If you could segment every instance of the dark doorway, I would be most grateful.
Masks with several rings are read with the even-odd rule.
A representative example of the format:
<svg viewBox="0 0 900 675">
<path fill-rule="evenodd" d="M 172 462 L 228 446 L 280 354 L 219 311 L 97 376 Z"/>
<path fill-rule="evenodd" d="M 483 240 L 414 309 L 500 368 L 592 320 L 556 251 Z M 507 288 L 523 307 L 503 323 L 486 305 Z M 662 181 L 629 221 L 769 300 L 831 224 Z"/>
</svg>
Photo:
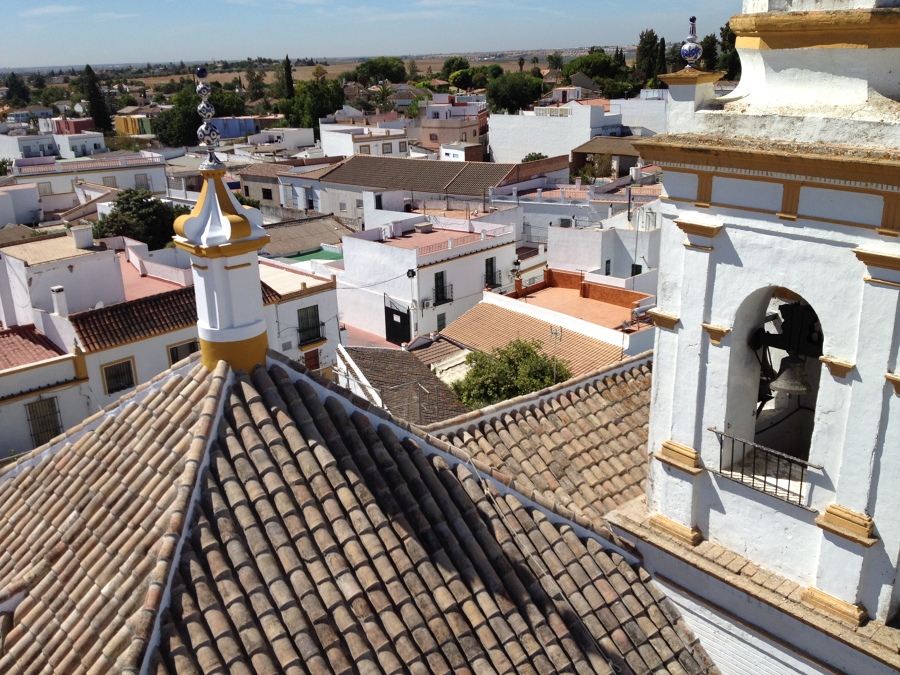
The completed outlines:
<svg viewBox="0 0 900 675">
<path fill-rule="evenodd" d="M 410 316 L 408 311 L 403 312 L 389 307 L 385 307 L 385 327 L 386 341 L 399 345 L 410 340 Z"/>
</svg>

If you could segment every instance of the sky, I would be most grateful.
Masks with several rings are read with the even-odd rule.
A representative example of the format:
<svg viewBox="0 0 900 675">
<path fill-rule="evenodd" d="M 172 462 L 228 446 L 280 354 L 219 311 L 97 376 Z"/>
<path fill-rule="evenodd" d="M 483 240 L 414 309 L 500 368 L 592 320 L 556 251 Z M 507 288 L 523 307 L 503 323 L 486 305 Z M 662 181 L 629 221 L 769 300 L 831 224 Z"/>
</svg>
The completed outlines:
<svg viewBox="0 0 900 675">
<path fill-rule="evenodd" d="M 698 35 L 717 34 L 720 26 L 741 10 L 741 0 L 695 0 L 689 3 L 667 0 L 504 0 L 372 0 L 366 3 L 352 0 L 153 0 L 146 2 L 124 2 L 120 0 L 31 0 L 26 3 L 5 2 L 0 41 L 0 69 L 93 64 L 230 60 L 259 56 L 277 58 L 384 56 L 557 49 L 595 45 L 635 44 L 641 30 L 652 28 L 669 42 L 687 37 L 689 15 L 698 16 Z"/>
</svg>

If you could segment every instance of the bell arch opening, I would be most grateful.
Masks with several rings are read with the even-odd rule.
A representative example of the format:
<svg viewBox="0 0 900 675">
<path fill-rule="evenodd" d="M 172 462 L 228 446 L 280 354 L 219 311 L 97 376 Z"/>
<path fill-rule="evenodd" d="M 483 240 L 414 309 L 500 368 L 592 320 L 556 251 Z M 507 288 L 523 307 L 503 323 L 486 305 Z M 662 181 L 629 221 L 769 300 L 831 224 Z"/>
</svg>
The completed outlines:
<svg viewBox="0 0 900 675">
<path fill-rule="evenodd" d="M 720 471 L 723 475 L 792 502 L 803 503 L 806 469 L 815 466 L 809 463 L 822 363 L 823 331 L 815 310 L 800 296 L 786 289 L 768 287 L 752 292 L 742 303 L 735 320 L 729 367 L 725 429 L 718 432 L 722 446 Z"/>
</svg>

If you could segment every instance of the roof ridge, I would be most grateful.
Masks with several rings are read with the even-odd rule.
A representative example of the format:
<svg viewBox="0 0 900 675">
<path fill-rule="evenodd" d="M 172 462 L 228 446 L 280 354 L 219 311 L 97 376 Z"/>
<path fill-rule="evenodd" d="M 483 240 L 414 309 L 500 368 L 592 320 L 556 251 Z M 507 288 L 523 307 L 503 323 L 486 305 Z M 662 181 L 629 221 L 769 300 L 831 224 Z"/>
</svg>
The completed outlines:
<svg viewBox="0 0 900 675">
<path fill-rule="evenodd" d="M 215 441 L 218 422 L 222 418 L 225 399 L 224 393 L 230 386 L 234 375 L 226 361 L 219 361 L 214 371 L 209 374 L 210 386 L 200 407 L 199 416 L 192 429 L 193 437 L 182 461 L 182 472 L 175 481 L 176 496 L 170 508 L 170 515 L 156 553 L 156 563 L 149 575 L 149 584 L 141 610 L 144 614 L 143 620 L 136 621 L 130 648 L 123 653 L 120 664 L 124 672 L 143 673 L 160 639 L 161 619 L 171 600 L 171 589 L 184 543 L 190 532 L 196 505 L 200 499 L 201 478 L 209 459 L 211 444 Z"/>
<path fill-rule="evenodd" d="M 611 529 L 600 530 L 597 523 L 575 512 L 558 502 L 550 500 L 535 489 L 517 482 L 514 477 L 486 464 L 425 430 L 371 403 L 362 397 L 279 353 L 269 350 L 268 358 L 276 362 L 269 367 L 281 366 L 290 374 L 290 370 L 298 376 L 290 378 L 295 382 L 302 377 L 345 402 L 349 406 L 357 408 L 363 413 L 377 417 L 384 422 L 394 425 L 405 434 L 397 433 L 398 439 L 412 438 L 414 442 L 424 442 L 446 458 L 452 459 L 454 463 L 464 463 L 480 477 L 497 484 L 500 492 L 511 491 L 517 494 L 525 504 L 529 503 L 576 527 L 604 541 L 606 546 L 629 558 L 633 558 L 622 541 Z M 319 394 L 327 396 L 325 391 Z"/>
<path fill-rule="evenodd" d="M 595 370 L 575 376 L 567 380 L 536 391 L 490 405 L 468 413 L 420 428 L 427 433 L 436 432 L 449 434 L 463 426 L 469 426 L 478 420 L 493 416 L 497 416 L 521 407 L 530 402 L 541 403 L 579 385 L 588 383 L 601 378 L 618 375 L 637 366 L 646 361 L 652 362 L 653 351 L 649 350 L 642 353 L 609 365 L 605 368 Z"/>
</svg>

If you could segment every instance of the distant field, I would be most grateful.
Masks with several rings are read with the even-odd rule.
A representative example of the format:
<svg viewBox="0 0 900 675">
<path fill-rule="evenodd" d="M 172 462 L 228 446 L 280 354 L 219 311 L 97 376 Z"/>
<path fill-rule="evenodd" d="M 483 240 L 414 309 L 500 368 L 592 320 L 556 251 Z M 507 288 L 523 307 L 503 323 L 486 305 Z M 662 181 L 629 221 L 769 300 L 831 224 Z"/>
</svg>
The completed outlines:
<svg viewBox="0 0 900 675">
<path fill-rule="evenodd" d="M 359 65 L 360 61 L 334 63 L 328 66 L 324 66 L 330 78 L 336 78 L 340 73 L 354 69 Z M 443 65 L 443 59 L 417 59 L 416 64 L 423 80 L 429 65 L 435 74 L 439 72 Z M 151 88 L 185 76 L 159 76 L 155 77 L 145 77 L 140 79 L 146 86 Z M 473 62 L 473 65 L 489 65 L 496 62 L 508 71 L 518 71 L 518 64 L 517 59 L 505 59 L 505 60 Z M 242 76 L 242 70 L 225 73 L 210 73 L 207 81 L 229 82 L 238 76 Z M 293 77 L 295 81 L 310 80 L 314 66 L 293 67 Z M 266 72 L 266 82 L 271 83 L 274 79 L 274 72 L 271 70 Z M 529 58 L 526 63 L 524 69 L 529 71 L 532 66 Z M 546 69 L 546 59 L 542 59 L 540 66 Z"/>
</svg>

